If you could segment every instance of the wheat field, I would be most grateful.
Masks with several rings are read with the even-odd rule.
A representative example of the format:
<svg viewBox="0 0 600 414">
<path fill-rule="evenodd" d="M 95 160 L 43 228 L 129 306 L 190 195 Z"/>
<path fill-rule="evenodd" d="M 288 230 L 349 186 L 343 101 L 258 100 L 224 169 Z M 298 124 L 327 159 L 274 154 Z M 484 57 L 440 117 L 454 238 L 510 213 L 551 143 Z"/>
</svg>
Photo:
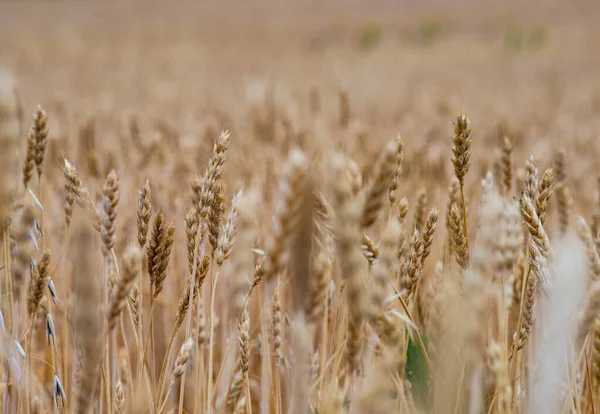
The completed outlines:
<svg viewBox="0 0 600 414">
<path fill-rule="evenodd" d="M 0 278 L 0 394 L 4 413 L 327 413 L 596 413 L 600 408 L 600 170 L 596 161 L 600 155 L 599 8 L 594 2 L 495 2 L 389 0 L 276 2 L 272 0 L 206 2 L 37 0 L 0 2 L 0 216 L 2 247 Z"/>
</svg>

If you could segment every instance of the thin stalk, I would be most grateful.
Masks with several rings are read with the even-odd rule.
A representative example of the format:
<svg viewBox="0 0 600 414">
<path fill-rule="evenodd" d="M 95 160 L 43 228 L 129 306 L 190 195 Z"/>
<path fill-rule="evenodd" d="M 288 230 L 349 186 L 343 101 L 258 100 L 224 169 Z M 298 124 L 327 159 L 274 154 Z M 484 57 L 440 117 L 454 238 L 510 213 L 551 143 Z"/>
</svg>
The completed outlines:
<svg viewBox="0 0 600 414">
<path fill-rule="evenodd" d="M 320 358 L 319 374 L 318 391 L 319 397 L 322 393 L 322 392 L 325 381 L 325 374 L 327 357 L 328 325 L 329 301 L 329 292 L 327 292 L 325 296 L 325 302 L 324 306 L 323 319 L 321 325 Z"/>
<path fill-rule="evenodd" d="M 249 377 L 247 371 L 244 375 L 245 390 L 246 402 L 246 413 L 248 414 L 252 414 L 251 396 L 250 387 Z"/>
<path fill-rule="evenodd" d="M 12 279 L 10 276 L 10 244 L 9 229 L 7 225 L 3 232 L 3 242 L 4 264 L 4 271 L 6 295 L 7 295 L 9 300 L 8 311 L 8 323 L 10 323 L 10 331 L 11 337 L 13 337 L 15 322 L 13 318 L 14 301 L 12 283 Z M 27 370 L 27 384 L 26 382 L 27 395 L 30 395 L 31 388 L 30 379 L 31 368 L 28 357 Z M 5 409 L 8 409 L 9 400 L 8 396 L 9 392 L 9 375 L 7 375 L 7 381 Z M 26 401 L 27 409 L 27 414 L 29 414 L 30 404 Z M 28 350 L 27 355 L 30 355 L 30 344 L 28 344 Z M 31 334 L 30 338 L 29 342 L 31 342 Z M 8 369 L 9 373 L 10 375 L 10 369 Z"/>
<path fill-rule="evenodd" d="M 146 332 L 145 339 L 144 337 L 143 343 L 142 358 L 142 362 L 144 366 L 146 365 L 145 361 L 147 356 L 148 346 L 150 339 L 152 323 L 151 324 L 153 314 L 154 312 L 154 303 L 152 303 L 150 309 L 150 317 L 149 315 L 150 321 L 149 326 Z M 149 366 L 149 361 L 148 364 Z"/>
<path fill-rule="evenodd" d="M 580 352 L 571 367 L 571 371 L 567 377 L 568 382 L 566 385 L 569 390 L 573 390 L 576 389 L 575 380 L 577 373 L 577 367 L 581 367 L 584 362 L 584 359 L 587 358 L 586 349 L 590 339 L 587 335 Z M 572 398 L 565 398 L 563 407 L 561 412 L 566 412 L 568 402 L 570 402 L 572 410 L 576 410 L 577 408 L 573 402 L 577 397 L 576 395 L 572 395 Z M 571 346 L 575 346 L 574 345 L 571 341 Z M 568 365 L 568 361 L 564 361 Z"/>
<path fill-rule="evenodd" d="M 149 325 L 142 347 L 143 347 L 142 352 L 141 363 L 143 368 L 149 384 L 149 389 L 151 390 L 155 389 L 150 379 L 151 374 L 147 373 L 152 369 L 149 361 L 146 365 L 146 361 L 148 344 L 150 340 L 154 310 L 154 301 L 151 299 L 151 303 L 149 319 Z M 156 406 L 156 402 L 154 401 L 154 397 L 150 397 L 153 399 L 152 404 L 150 404 L 152 410 L 154 413 Z M 151 396 L 155 393 L 150 392 Z M 151 290 L 152 293 L 152 287 Z"/>
<path fill-rule="evenodd" d="M 180 391 L 179 396 L 178 413 L 183 413 L 184 393 L 186 377 L 185 372 L 181 380 Z"/>
<path fill-rule="evenodd" d="M 178 330 L 178 326 L 174 326 L 171 334 L 161 368 L 160 374 L 156 390 L 158 397 L 159 402 L 163 392 L 164 381 L 165 377 L 164 376 L 169 358 L 171 349 Z"/>
<path fill-rule="evenodd" d="M 193 264 L 188 282 L 190 287 L 189 292 L 188 305 L 185 337 L 188 338 L 191 332 L 193 301 L 193 294 L 195 290 L 195 282 L 194 277 L 197 267 L 198 247 L 201 228 L 199 225 L 194 238 L 194 247 Z M 180 394 L 178 412 L 183 413 L 183 405 L 185 390 L 186 372 L 184 372 L 180 385 Z M 197 344 L 197 340 L 193 341 Z"/>
<path fill-rule="evenodd" d="M 149 361 L 149 365 L 151 369 L 152 389 L 156 390 L 156 361 L 155 346 L 154 323 L 154 312 L 151 311 L 149 324 L 149 328 L 148 332 L 150 336 L 151 350 L 151 361 Z M 153 287 L 152 283 L 150 287 L 151 303 L 151 310 L 153 310 L 156 302 L 153 296 Z M 155 403 L 158 404 L 158 396 L 155 398 L 157 399 Z"/>
<path fill-rule="evenodd" d="M 203 379 L 204 365 L 204 356 L 202 352 L 202 348 L 196 345 L 197 357 L 197 361 L 195 365 L 195 390 L 197 390 L 197 395 L 194 399 L 194 413 L 198 412 L 200 406 L 202 406 L 202 399 L 205 389 L 204 384 L 202 384 Z"/>
<path fill-rule="evenodd" d="M 162 413 L 168 401 L 169 394 L 167 391 L 167 394 L 162 401 L 161 405 L 160 406 L 157 411 L 158 414 Z M 168 387 L 169 390 L 173 385 L 175 381 L 173 380 L 172 379 Z"/>
<path fill-rule="evenodd" d="M 237 342 L 233 340 L 233 336 L 238 332 L 234 329 L 232 329 L 226 343 L 227 343 L 223 356 L 223 360 L 220 367 L 214 386 L 214 388 L 217 388 L 219 384 L 228 355 L 231 348 L 231 345 L 237 343 Z M 251 292 L 252 293 L 253 289 L 251 288 L 244 302 L 242 309 L 245 309 L 248 304 L 250 297 Z M 235 320 L 239 320 L 243 312 L 240 312 Z M 209 398 L 209 396 L 206 397 Z"/>
<path fill-rule="evenodd" d="M 596 414 L 596 407 L 594 397 L 594 389 L 593 385 L 592 380 L 591 370 L 589 364 L 588 357 L 587 355 L 585 356 L 586 374 L 588 386 L 588 393 L 589 395 L 592 414 Z"/>
<path fill-rule="evenodd" d="M 111 370 L 112 374 L 111 381 L 112 386 L 117 383 L 118 361 L 117 336 L 116 338 L 117 333 L 115 329 L 111 336 L 111 342 L 112 352 L 110 364 L 112 365 Z M 115 269 L 116 274 L 118 279 L 120 279 L 119 271 L 117 263 L 116 256 L 113 249 L 111 249 L 112 258 Z M 114 398 L 113 391 L 111 388 L 111 398 L 110 413 L 114 408 Z M 110 266 L 110 262 L 107 262 L 107 265 Z"/>
<path fill-rule="evenodd" d="M 208 372 L 207 400 L 206 409 L 207 414 L 212 412 L 212 393 L 213 381 L 212 377 L 213 363 L 213 354 L 214 332 L 214 309 L 216 294 L 216 288 L 220 272 L 220 268 L 215 272 L 213 271 L 214 259 L 211 264 L 211 282 L 212 280 L 211 289 L 210 305 L 209 328 L 209 339 Z"/>
<path fill-rule="evenodd" d="M 135 332 L 136 332 L 136 340 L 138 348 L 138 369 L 136 373 L 137 379 L 139 380 L 141 374 L 144 369 L 144 362 L 143 351 L 140 346 L 143 345 L 143 295 L 143 267 L 144 259 L 142 254 L 140 266 L 140 270 L 138 274 L 137 279 L 138 286 L 140 290 L 139 301 L 140 299 L 139 308 L 139 322 L 137 330 L 133 320 L 133 316 L 131 312 L 131 308 L 128 306 L 131 322 Z"/>
<path fill-rule="evenodd" d="M 107 378 L 109 381 L 107 389 L 109 394 L 108 403 L 107 407 L 109 414 L 113 412 L 114 406 L 113 384 L 116 384 L 117 366 L 117 357 L 116 332 L 113 331 L 111 335 L 107 335 L 106 340 L 106 350 L 105 354 L 106 360 Z M 111 266 L 114 266 L 117 279 L 120 278 L 118 266 L 114 249 L 111 249 L 106 259 L 105 268 L 105 308 L 108 309 L 109 299 L 110 294 L 108 286 L 108 279 Z M 112 347 L 112 354 L 110 351 Z"/>
<path fill-rule="evenodd" d="M 113 350 L 112 353 L 112 371 L 113 377 L 112 383 L 115 384 L 117 383 L 118 373 L 117 375 L 118 369 L 118 360 L 117 337 L 117 333 L 116 329 L 112 332 L 111 339 L 111 345 Z M 112 401 L 115 395 L 111 395 L 111 406 L 114 405 L 114 401 Z"/>
<path fill-rule="evenodd" d="M 69 296 L 69 287 L 71 283 L 69 276 L 68 265 L 69 267 L 68 251 L 70 236 L 70 229 L 65 222 L 63 249 L 64 255 L 63 278 L 64 288 L 63 293 L 61 310 L 62 312 L 62 326 L 61 333 L 63 346 L 61 347 L 62 351 L 62 370 L 64 378 L 63 379 L 65 383 L 65 389 L 70 390 L 70 375 L 65 375 L 67 371 L 66 367 L 67 355 L 70 355 L 69 351 L 70 345 L 68 338 L 68 330 L 69 326 L 67 318 L 67 299 Z"/>
<path fill-rule="evenodd" d="M 518 345 L 520 340 L 524 310 L 524 306 L 526 290 L 527 283 L 530 276 L 531 267 L 527 260 L 527 270 L 523 279 L 521 295 L 520 302 L 520 308 L 516 334 L 515 336 L 515 340 L 512 345 L 511 354 L 508 358 L 512 358 L 511 364 L 511 368 L 509 372 L 510 377 L 511 381 L 513 377 L 517 368 L 516 360 L 518 359 L 516 357 L 519 352 Z M 513 391 L 513 399 L 516 393 Z M 527 257 L 529 253 L 527 250 L 526 257 Z"/>
<path fill-rule="evenodd" d="M 6 382 L 5 387 L 6 393 L 5 391 L 4 406 L 4 414 L 8 414 L 9 413 L 9 409 L 10 401 L 9 397 L 10 391 L 9 393 L 10 387 L 9 388 L 10 380 L 10 369 L 8 365 L 6 367 L 7 374 L 6 375 Z M 29 411 L 29 405 L 27 402 L 28 409 Z"/>
<path fill-rule="evenodd" d="M 145 364 L 145 357 L 146 347 L 142 347 L 143 336 L 141 322 L 142 324 L 142 314 L 140 314 L 139 333 L 140 335 L 139 340 L 137 335 L 136 326 L 130 306 L 127 306 L 129 318 L 134 334 L 137 350 L 138 348 L 138 370 L 136 374 L 136 383 L 139 384 L 140 376 L 144 374 L 144 379 L 146 384 L 148 395 L 152 395 L 152 387 L 149 376 L 149 366 Z M 128 350 L 127 342 L 125 338 L 125 330 L 123 321 L 121 318 L 121 329 L 125 348 Z M 150 404 L 150 408 L 151 414 L 155 412 L 154 404 Z M 131 363 L 129 359 L 129 352 L 127 352 L 128 362 L 131 367 Z M 140 304 L 140 312 L 142 312 L 141 303 Z M 146 346 L 148 339 L 146 336 Z"/>
<path fill-rule="evenodd" d="M 12 280 L 10 276 L 10 242 L 9 231 L 8 227 L 3 231 L 4 270 L 5 284 L 6 294 L 9 300 L 8 317 L 8 321 L 10 324 L 10 328 L 11 336 L 14 329 L 13 312 L 14 304 L 14 300 L 12 286 Z"/>
<path fill-rule="evenodd" d="M 582 412 L 581 405 L 581 400 L 575 390 L 576 390 L 576 387 L 575 387 L 571 389 L 575 391 L 573 398 L 575 402 L 576 411 L 577 413 L 581 413 Z M 584 350 L 584 359 L 586 362 L 587 364 L 587 352 L 586 354 Z"/>
<path fill-rule="evenodd" d="M 195 389 L 198 390 L 197 395 L 195 402 L 194 412 L 199 412 L 199 409 L 202 405 L 202 397 L 207 398 L 207 396 L 202 394 L 206 393 L 205 392 L 207 387 L 203 383 L 205 379 L 204 374 L 205 370 L 204 363 L 203 346 L 200 346 L 196 340 L 196 348 L 198 352 L 198 364 L 196 364 L 196 380 Z M 197 296 L 197 310 L 199 311 L 203 304 L 204 296 L 200 290 Z M 200 319 L 199 314 L 196 317 L 196 332 L 200 333 Z"/>
<path fill-rule="evenodd" d="M 281 414 L 282 412 L 282 403 L 281 388 L 281 384 L 280 367 L 277 361 L 275 364 L 275 381 L 276 403 L 276 414 Z"/>
<path fill-rule="evenodd" d="M 267 352 L 262 353 L 261 357 L 260 368 L 260 396 L 259 411 L 261 414 L 270 412 L 269 407 L 275 405 L 273 400 L 275 395 L 273 388 L 272 355 L 269 351 L 271 345 L 269 341 L 269 330 L 268 323 L 264 317 L 261 317 L 260 325 L 262 338 L 263 338 L 262 345 Z M 266 303 L 263 308 L 262 315 L 265 315 Z"/>
<path fill-rule="evenodd" d="M 28 396 L 32 395 L 31 392 L 31 377 L 32 373 L 31 366 L 31 358 L 27 358 L 27 378 L 26 387 Z M 28 331 L 27 350 L 27 356 L 31 355 L 31 346 L 33 335 L 33 328 Z M 30 414 L 30 409 L 31 409 L 29 401 L 26 401 L 26 410 L 27 414 Z M 37 315 L 34 313 L 31 318 L 31 326 L 34 326 L 35 320 Z"/>
<path fill-rule="evenodd" d="M 411 314 L 406 303 L 395 287 L 390 278 L 389 280 L 391 285 L 394 291 L 396 296 L 401 304 L 407 316 L 414 325 L 417 326 L 414 319 Z M 420 332 L 415 327 L 415 331 L 418 342 L 422 352 L 423 352 L 424 358 L 429 371 L 432 365 L 430 358 L 428 354 L 421 336 Z"/>
<path fill-rule="evenodd" d="M 125 325 L 124 320 L 121 316 L 119 319 L 119 327 L 121 334 L 122 339 L 123 341 L 123 345 L 125 349 L 126 353 L 125 353 L 128 366 L 128 368 L 131 372 L 132 367 L 128 342 L 126 338 Z M 124 391 L 129 392 L 132 390 L 130 388 L 131 384 L 129 384 L 129 387 Z"/>
<path fill-rule="evenodd" d="M 106 335 L 105 341 L 104 362 L 106 373 L 105 377 L 105 381 L 107 404 L 106 410 L 110 414 L 112 413 L 112 386 L 111 388 L 112 381 L 111 370 L 110 347 L 110 336 Z M 109 271 L 109 260 L 108 258 L 105 267 L 105 273 L 104 277 L 105 281 L 104 285 L 105 297 L 105 309 L 108 309 L 109 299 L 108 279 Z"/>
<path fill-rule="evenodd" d="M 197 339 L 195 344 L 197 355 L 198 353 L 197 361 L 195 364 L 195 388 L 197 391 L 197 395 L 194 401 L 194 413 L 198 412 L 199 407 L 202 405 L 201 403 L 203 387 L 202 388 L 200 384 L 202 380 L 202 374 L 204 370 L 202 365 L 203 361 L 203 356 L 199 345 Z M 202 298 L 201 292 L 200 291 L 197 298 L 198 304 L 198 309 L 199 311 Z M 196 315 L 197 320 L 199 321 L 199 315 Z M 197 321 L 197 329 L 199 323 Z"/>
<path fill-rule="evenodd" d="M 501 346 L 501 357 L 502 363 L 505 359 L 503 358 L 507 357 L 506 353 L 508 348 L 507 337 L 507 318 L 505 305 L 505 293 L 504 289 L 501 289 L 499 298 L 497 300 L 498 328 L 499 327 L 498 341 Z M 500 403 L 500 414 L 505 414 L 505 407 Z M 503 273 L 500 279 L 503 287 L 504 286 L 505 280 L 505 276 Z M 500 390 L 496 389 L 497 393 Z"/>
<path fill-rule="evenodd" d="M 406 412 L 406 413 L 410 412 L 410 408 L 409 408 L 407 399 L 403 384 L 398 373 L 393 373 L 393 381 L 397 388 L 397 393 L 399 397 L 398 412 Z"/>
<path fill-rule="evenodd" d="M 223 371 L 224 366 L 232 344 L 237 342 L 233 340 L 233 336 L 236 332 L 236 330 L 232 330 L 230 335 L 226 343 L 227 343 L 223 356 L 223 360 L 218 373 L 215 383 L 215 389 L 220 382 Z M 254 289 L 251 287 L 245 299 L 242 309 L 245 309 L 250 299 L 250 296 Z M 239 320 L 243 312 L 240 312 L 237 316 L 236 320 Z M 209 397 L 207 394 L 206 398 L 208 399 Z"/>
</svg>

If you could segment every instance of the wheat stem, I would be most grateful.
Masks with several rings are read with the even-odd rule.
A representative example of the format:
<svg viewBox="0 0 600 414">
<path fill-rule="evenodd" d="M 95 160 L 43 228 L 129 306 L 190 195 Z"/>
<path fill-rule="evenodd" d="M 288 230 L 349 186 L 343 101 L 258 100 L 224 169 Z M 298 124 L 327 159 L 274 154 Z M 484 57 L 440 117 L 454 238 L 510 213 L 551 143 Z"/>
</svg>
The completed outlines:
<svg viewBox="0 0 600 414">
<path fill-rule="evenodd" d="M 217 283 L 220 275 L 220 268 L 213 272 L 214 261 L 213 259 L 211 266 L 211 292 L 209 310 L 210 308 L 209 319 L 209 338 L 208 361 L 208 376 L 207 395 L 206 410 L 207 414 L 212 412 L 213 377 L 213 356 L 214 334 L 214 315 Z"/>
</svg>

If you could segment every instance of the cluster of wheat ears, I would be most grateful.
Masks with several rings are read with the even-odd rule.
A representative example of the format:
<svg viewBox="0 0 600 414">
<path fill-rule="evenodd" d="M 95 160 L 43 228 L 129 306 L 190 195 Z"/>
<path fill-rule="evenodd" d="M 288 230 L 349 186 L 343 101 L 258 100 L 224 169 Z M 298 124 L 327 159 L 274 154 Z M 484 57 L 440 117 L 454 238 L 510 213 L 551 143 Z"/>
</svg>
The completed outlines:
<svg viewBox="0 0 600 414">
<path fill-rule="evenodd" d="M 0 353 L 2 361 L 0 392 L 5 412 L 142 413 L 185 412 L 278 413 L 464 413 L 560 412 L 595 413 L 600 407 L 600 210 L 589 220 L 574 217 L 564 152 L 557 149 L 552 167 L 540 174 L 532 156 L 519 176 L 514 168 L 511 140 L 506 136 L 500 154 L 476 191 L 466 191 L 472 145 L 478 144 L 469 119 L 461 114 L 454 120 L 447 160 L 454 170 L 445 205 L 430 210 L 426 189 L 410 200 L 401 196 L 403 163 L 419 163 L 418 158 L 404 160 L 404 140 L 396 136 L 380 149 L 377 161 L 362 171 L 349 154 L 337 153 L 312 157 L 309 151 L 294 147 L 280 164 L 276 199 L 268 200 L 265 189 L 251 179 L 228 200 L 223 175 L 230 146 L 237 138 L 224 131 L 215 139 L 211 156 L 190 184 L 186 216 L 174 217 L 148 178 L 136 183 L 137 193 L 124 198 L 119 178 L 131 172 L 110 170 L 104 178 L 99 201 L 75 165 L 94 171 L 97 158 L 74 160 L 62 153 L 60 166 L 44 163 L 49 133 L 46 112 L 38 106 L 31 127 L 21 133 L 22 115 L 15 86 L 8 78 L 0 81 L 0 217 L 3 252 Z M 348 96 L 342 93 L 340 124 L 348 123 Z M 62 168 L 62 175 L 45 180 L 47 168 Z M 128 221 L 134 229 L 124 234 L 120 220 Z M 51 204 L 61 203 L 61 214 L 52 214 Z"/>
</svg>

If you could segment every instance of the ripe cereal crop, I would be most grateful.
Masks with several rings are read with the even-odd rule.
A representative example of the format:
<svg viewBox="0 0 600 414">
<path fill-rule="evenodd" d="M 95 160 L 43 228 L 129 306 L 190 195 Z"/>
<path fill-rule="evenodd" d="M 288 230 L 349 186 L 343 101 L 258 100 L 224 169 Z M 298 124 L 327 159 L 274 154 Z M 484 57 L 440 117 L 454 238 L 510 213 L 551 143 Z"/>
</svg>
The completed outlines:
<svg viewBox="0 0 600 414">
<path fill-rule="evenodd" d="M 316 1 L 280 3 L 269 0 L 207 3 L 184 1 L 69 2 L 60 0 L 0 3 L 0 241 L 0 399 L 5 413 L 230 413 L 293 414 L 600 413 L 600 167 L 600 93 L 596 19 L 600 10 L 591 0 L 549 8 L 537 0 L 530 3 L 399 2 Z"/>
</svg>

